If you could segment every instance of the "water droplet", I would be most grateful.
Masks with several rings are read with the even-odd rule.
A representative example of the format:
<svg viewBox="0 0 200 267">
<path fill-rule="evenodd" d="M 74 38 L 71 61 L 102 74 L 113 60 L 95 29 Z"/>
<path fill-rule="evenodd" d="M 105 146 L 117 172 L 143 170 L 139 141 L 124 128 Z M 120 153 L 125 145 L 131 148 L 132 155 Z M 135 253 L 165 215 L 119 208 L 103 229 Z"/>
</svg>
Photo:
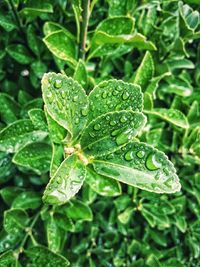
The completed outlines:
<svg viewBox="0 0 200 267">
<path fill-rule="evenodd" d="M 76 118 L 75 120 L 75 124 L 78 124 L 79 122 L 79 118 Z"/>
<path fill-rule="evenodd" d="M 129 140 L 129 134 L 128 136 L 126 132 L 120 134 L 116 137 L 116 141 L 117 145 L 122 145 L 128 142 Z"/>
<path fill-rule="evenodd" d="M 81 113 L 83 116 L 87 116 L 88 112 L 88 111 L 87 107 L 86 107 L 82 109 Z"/>
<path fill-rule="evenodd" d="M 111 134 L 112 136 L 116 136 L 118 133 L 119 135 L 120 129 L 116 129 L 118 130 L 114 130 Z"/>
<path fill-rule="evenodd" d="M 110 116 L 107 115 L 106 118 L 106 120 L 110 120 Z"/>
<path fill-rule="evenodd" d="M 151 153 L 150 153 L 147 158 L 146 161 L 146 166 L 148 170 L 156 170 L 160 168 L 160 164 L 156 161 L 155 156 L 155 154 Z"/>
<path fill-rule="evenodd" d="M 53 94 L 50 92 L 48 92 L 47 97 L 49 101 L 50 105 L 53 101 Z"/>
<path fill-rule="evenodd" d="M 64 100 L 66 95 L 64 90 L 62 90 L 61 92 L 61 96 Z"/>
<path fill-rule="evenodd" d="M 107 96 L 107 92 L 105 90 L 102 94 L 102 98 L 105 99 Z"/>
<path fill-rule="evenodd" d="M 124 158 L 125 156 L 125 160 L 130 161 L 134 158 L 134 156 L 133 151 L 129 151 L 125 154 Z"/>
<path fill-rule="evenodd" d="M 113 120 L 111 121 L 110 122 L 110 126 L 113 126 L 117 124 L 117 122 Z"/>
<path fill-rule="evenodd" d="M 57 101 L 57 105 L 60 110 L 62 110 L 63 106 L 61 102 L 59 101 Z"/>
<path fill-rule="evenodd" d="M 100 124 L 95 124 L 94 126 L 94 130 L 98 131 L 98 130 L 102 129 L 101 128 Z"/>
<path fill-rule="evenodd" d="M 124 116 L 123 116 L 120 118 L 120 122 L 125 123 L 127 120 L 128 119 Z"/>
<path fill-rule="evenodd" d="M 129 93 L 128 92 L 124 92 L 122 95 L 122 98 L 123 100 L 127 100 L 129 97 Z"/>
<path fill-rule="evenodd" d="M 136 154 L 138 158 L 142 159 L 145 155 L 145 151 L 141 150 L 136 153 Z"/>
<path fill-rule="evenodd" d="M 62 87 L 62 80 L 56 79 L 54 83 L 54 87 L 58 89 Z"/>
<path fill-rule="evenodd" d="M 74 102 L 77 102 L 78 98 L 78 96 L 74 96 L 73 99 Z"/>
</svg>

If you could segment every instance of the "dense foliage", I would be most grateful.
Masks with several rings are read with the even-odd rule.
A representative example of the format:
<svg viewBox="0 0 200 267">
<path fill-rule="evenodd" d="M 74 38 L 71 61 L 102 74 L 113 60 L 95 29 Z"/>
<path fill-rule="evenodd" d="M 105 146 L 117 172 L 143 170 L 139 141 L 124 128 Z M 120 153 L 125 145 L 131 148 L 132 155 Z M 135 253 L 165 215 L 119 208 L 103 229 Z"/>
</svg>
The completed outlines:
<svg viewBox="0 0 200 267">
<path fill-rule="evenodd" d="M 200 83 L 200 33 L 199 0 L 171 1 L 160 0 L 156 1 L 118 0 L 97 1 L 79 0 L 64 1 L 60 0 L 2 0 L 0 4 L 0 167 L 1 200 L 0 266 L 22 266 L 43 267 L 66 266 L 83 267 L 87 266 L 124 267 L 171 267 L 200 266 Z"/>
</svg>

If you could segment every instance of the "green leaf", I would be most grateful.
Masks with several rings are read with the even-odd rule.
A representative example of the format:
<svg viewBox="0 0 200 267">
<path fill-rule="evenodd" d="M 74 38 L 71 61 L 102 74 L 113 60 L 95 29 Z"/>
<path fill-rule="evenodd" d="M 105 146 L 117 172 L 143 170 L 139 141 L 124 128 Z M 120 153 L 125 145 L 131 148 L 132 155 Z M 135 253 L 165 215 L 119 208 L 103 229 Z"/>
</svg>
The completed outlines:
<svg viewBox="0 0 200 267">
<path fill-rule="evenodd" d="M 90 107 L 88 115 L 88 118 L 90 121 L 103 114 L 114 111 L 125 110 L 130 109 L 134 111 L 142 111 L 143 107 L 143 95 L 139 86 L 130 83 L 126 83 L 120 80 L 110 80 L 99 83 L 97 86 L 94 87 L 89 96 L 89 101 Z"/>
<path fill-rule="evenodd" d="M 52 144 L 53 151 L 52 152 L 52 156 L 50 170 L 50 177 L 53 177 L 54 176 L 56 172 L 63 160 L 64 154 L 64 150 L 62 145 L 56 144 Z"/>
<path fill-rule="evenodd" d="M 136 74 L 132 77 L 130 81 L 141 86 L 143 92 L 146 88 L 151 79 L 153 78 L 154 74 L 154 64 L 152 56 L 151 56 L 150 52 L 147 51 L 139 67 L 136 72 Z"/>
<path fill-rule="evenodd" d="M 64 128 L 53 119 L 49 114 L 45 106 L 45 113 L 47 121 L 49 133 L 50 138 L 52 141 L 53 142 L 59 144 L 62 142 L 67 135 L 67 130 Z"/>
<path fill-rule="evenodd" d="M 193 11 L 193 10 L 190 6 L 186 4 L 184 6 L 183 2 L 180 1 L 178 4 L 179 4 L 179 9 L 180 15 L 184 23 L 184 26 L 189 30 L 194 31 L 197 27 L 198 26 L 200 21 L 199 18 L 199 12 L 197 11 Z"/>
<path fill-rule="evenodd" d="M 59 254 L 56 254 L 51 251 L 45 247 L 41 246 L 34 246 L 36 247 L 27 248 L 29 249 L 25 250 L 25 253 L 29 258 L 30 259 L 29 264 L 30 266 L 45 267 L 43 266 L 53 267 L 57 266 L 61 267 L 65 267 L 69 265 L 69 261 L 66 258 Z"/>
<path fill-rule="evenodd" d="M 12 44 L 8 46 L 7 46 L 6 50 L 9 55 L 19 63 L 22 64 L 28 64 L 32 63 L 33 59 L 31 55 L 25 46 L 24 46 L 20 44 Z"/>
<path fill-rule="evenodd" d="M 12 17 L 7 13 L 6 15 L 2 14 L 0 14 L 0 25 L 5 31 L 10 32 L 15 29 L 17 28 L 17 27 Z"/>
<path fill-rule="evenodd" d="M 25 15 L 26 17 L 31 16 L 39 16 L 43 14 L 44 13 L 53 13 L 53 7 L 50 3 L 46 2 L 45 2 L 41 0 L 33 1 L 35 0 L 29 0 L 28 2 L 27 0 L 26 6 L 20 11 L 20 15 Z"/>
<path fill-rule="evenodd" d="M 43 40 L 46 45 L 51 52 L 57 57 L 63 60 L 65 60 L 73 65 L 76 65 L 76 58 L 75 60 L 76 54 L 76 48 L 74 40 L 69 37 L 63 30 L 59 30 L 59 31 L 54 32 L 46 36 Z"/>
<path fill-rule="evenodd" d="M 68 217 L 76 221 L 76 220 L 87 221 L 92 221 L 93 217 L 93 216 L 92 212 L 89 206 L 82 202 L 78 200 L 73 200 L 68 203 L 66 207 L 65 212 Z"/>
<path fill-rule="evenodd" d="M 101 31 L 99 31 L 95 34 L 88 58 L 89 59 L 93 57 L 111 56 L 119 56 L 131 51 L 133 48 L 137 48 L 141 50 L 152 50 L 154 51 L 158 49 L 156 47 L 151 41 L 147 41 L 146 37 L 143 35 L 139 33 L 127 34 L 115 35 L 111 35 Z"/>
<path fill-rule="evenodd" d="M 4 228 L 8 234 L 11 234 L 19 236 L 24 231 L 27 226 L 29 222 L 28 214 L 23 210 L 21 209 L 11 209 L 4 212 L 4 220 L 3 224 Z"/>
<path fill-rule="evenodd" d="M 2 230 L 0 233 L 0 253 L 1 253 L 15 247 L 20 240 L 19 236 L 11 234 L 7 234 L 6 231 Z M 10 265 L 8 266 L 10 267 Z"/>
<path fill-rule="evenodd" d="M 37 57 L 39 57 L 41 52 L 40 47 L 41 49 L 41 42 L 39 38 L 36 33 L 36 29 L 33 28 L 35 27 L 31 24 L 30 23 L 27 29 L 27 40 L 29 47 Z"/>
<path fill-rule="evenodd" d="M 20 114 L 22 118 L 29 118 L 28 114 L 29 110 L 36 108 L 42 109 L 43 105 L 43 102 L 41 98 L 36 98 L 32 100 L 29 100 L 31 101 L 25 103 L 25 104 L 21 110 Z"/>
<path fill-rule="evenodd" d="M 133 207 L 130 207 L 126 208 L 123 212 L 118 215 L 118 220 L 123 224 L 127 224 L 129 221 L 132 215 L 133 215 L 134 209 Z"/>
<path fill-rule="evenodd" d="M 85 153 L 94 156 L 104 155 L 113 152 L 118 147 L 122 146 L 127 143 L 131 141 L 143 128 L 146 123 L 146 117 L 141 113 L 129 111 L 117 111 L 113 112 L 107 113 L 98 117 L 89 124 L 84 130 L 80 140 L 81 148 Z"/>
<path fill-rule="evenodd" d="M 54 32 L 56 32 L 60 30 L 61 30 L 73 40 L 75 40 L 75 36 L 69 31 L 60 24 L 50 21 L 49 21 L 45 22 L 45 23 L 43 27 L 43 31 L 45 35 L 46 36 Z"/>
<path fill-rule="evenodd" d="M 14 171 L 14 167 L 12 163 L 12 159 L 11 159 L 10 155 L 4 152 L 0 152 L 0 184 L 7 182 L 12 175 Z"/>
<path fill-rule="evenodd" d="M 11 206 L 13 201 L 15 198 L 16 197 L 22 192 L 23 192 L 23 189 L 18 187 L 14 187 L 8 186 L 10 187 L 5 187 L 0 190 L 0 193 L 3 200 L 8 206 Z"/>
<path fill-rule="evenodd" d="M 9 124 L 13 122 L 18 119 L 19 113 L 19 105 L 8 95 L 4 93 L 0 93 L 0 114 L 2 121 L 3 121 L 7 124 Z"/>
<path fill-rule="evenodd" d="M 73 79 L 79 82 L 83 87 L 84 89 L 87 85 L 87 81 L 88 77 L 87 76 L 87 72 L 86 67 L 84 61 L 80 59 L 76 67 L 73 77 Z"/>
<path fill-rule="evenodd" d="M 47 66 L 42 62 L 38 60 L 39 61 L 34 61 L 31 65 L 31 69 L 37 78 L 41 79 L 44 74 L 47 70 Z"/>
<path fill-rule="evenodd" d="M 113 196 L 111 197 L 117 196 L 121 194 L 121 187 L 119 182 L 104 176 L 100 175 L 93 170 L 92 168 L 88 167 L 86 169 L 87 173 L 86 174 L 86 181 L 92 189 L 93 190 L 99 194 L 103 196 Z"/>
<path fill-rule="evenodd" d="M 0 265 L 3 267 L 17 267 L 20 265 L 17 265 L 17 260 L 14 256 L 14 255 L 13 251 L 10 250 L 6 252 L 1 255 L 0 256 Z"/>
<path fill-rule="evenodd" d="M 69 218 L 64 214 L 58 213 L 54 213 L 55 223 L 56 221 L 57 226 L 61 229 L 65 231 L 71 231 L 73 232 L 75 227 L 74 226 L 74 225 L 71 219 Z"/>
<path fill-rule="evenodd" d="M 47 236 L 48 248 L 53 252 L 59 252 L 61 244 L 61 232 L 60 232 L 55 220 L 53 216 L 54 215 L 50 216 L 46 223 L 46 230 Z"/>
<path fill-rule="evenodd" d="M 156 108 L 154 109 L 145 113 L 152 115 L 153 115 L 162 119 L 176 126 L 180 127 L 184 129 L 186 129 L 190 126 L 189 125 L 186 117 L 181 111 L 174 109 Z"/>
<path fill-rule="evenodd" d="M 161 152 L 154 148 L 144 143 L 134 142 L 128 144 L 122 148 L 117 150 L 112 154 L 112 158 L 108 159 L 109 154 L 107 157 L 102 156 L 94 159 L 92 163 L 95 171 L 98 173 L 122 182 L 148 191 L 159 193 L 172 193 L 180 191 L 180 184 L 175 169 L 173 165 L 168 159 L 163 152 Z"/>
<path fill-rule="evenodd" d="M 64 160 L 58 169 L 55 174 L 50 180 L 45 190 L 44 194 L 43 199 L 46 203 L 53 204 L 58 204 L 56 205 L 62 204 L 66 202 L 76 194 L 80 189 L 82 185 L 85 178 L 85 167 L 82 161 L 79 160 L 78 156 L 74 154 Z"/>
<path fill-rule="evenodd" d="M 29 120 L 23 119 L 25 120 L 19 120 L 11 124 L 5 128 L 0 132 L 0 149 L 1 151 L 5 151 L 9 153 L 13 153 L 17 151 L 22 147 L 27 144 L 29 144 L 36 141 L 40 142 L 41 141 L 47 136 L 47 133 L 43 131 L 37 130 L 36 131 L 31 121 Z"/>
<path fill-rule="evenodd" d="M 21 193 L 14 199 L 14 201 L 12 203 L 12 208 L 17 209 L 19 208 L 24 210 L 29 209 L 36 209 L 40 207 L 42 203 L 40 194 L 36 192 L 32 191 L 26 191 Z"/>
<path fill-rule="evenodd" d="M 38 108 L 33 108 L 35 109 L 30 109 L 28 112 L 30 118 L 32 122 L 36 129 L 44 131 L 48 131 L 47 123 L 46 120 L 45 115 L 43 111 L 44 110 L 42 110 Z"/>
<path fill-rule="evenodd" d="M 50 167 L 51 155 L 52 151 L 51 146 L 45 143 L 43 143 L 37 142 L 39 143 L 35 143 L 29 144 L 25 146 L 16 153 L 13 158 L 13 162 L 17 165 L 26 169 L 31 170 L 35 172 L 39 175 L 40 175 L 49 171 Z"/>
<path fill-rule="evenodd" d="M 62 126 L 69 131 L 74 140 L 79 136 L 83 129 L 87 121 L 88 105 L 88 100 L 84 90 L 78 83 L 71 78 L 61 74 L 49 73 L 45 74 L 42 80 L 42 89 L 44 101 L 48 112 L 52 118 L 58 122 Z"/>
</svg>

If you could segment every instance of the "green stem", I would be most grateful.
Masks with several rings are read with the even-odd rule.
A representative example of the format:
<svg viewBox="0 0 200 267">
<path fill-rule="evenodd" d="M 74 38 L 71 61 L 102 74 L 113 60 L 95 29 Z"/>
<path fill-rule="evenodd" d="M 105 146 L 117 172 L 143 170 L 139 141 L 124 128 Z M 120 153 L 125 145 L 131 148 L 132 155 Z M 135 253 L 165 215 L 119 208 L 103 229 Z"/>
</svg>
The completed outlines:
<svg viewBox="0 0 200 267">
<path fill-rule="evenodd" d="M 86 46 L 87 33 L 89 17 L 90 15 L 90 0 L 83 0 L 83 4 L 82 19 L 80 35 L 80 41 L 79 54 L 79 58 L 85 60 Z"/>
<path fill-rule="evenodd" d="M 19 16 L 16 8 L 13 2 L 13 0 L 8 0 L 8 1 L 10 5 L 16 21 L 21 32 L 24 34 L 24 32 L 23 28 L 22 23 Z"/>
</svg>

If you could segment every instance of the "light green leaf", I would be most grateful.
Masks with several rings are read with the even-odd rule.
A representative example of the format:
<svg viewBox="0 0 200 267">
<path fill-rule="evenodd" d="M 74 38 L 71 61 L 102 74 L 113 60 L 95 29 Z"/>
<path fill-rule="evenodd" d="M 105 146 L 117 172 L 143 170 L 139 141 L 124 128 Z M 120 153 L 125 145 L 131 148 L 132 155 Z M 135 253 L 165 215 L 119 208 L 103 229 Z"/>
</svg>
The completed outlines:
<svg viewBox="0 0 200 267">
<path fill-rule="evenodd" d="M 85 167 L 82 161 L 79 160 L 78 155 L 74 154 L 65 159 L 60 166 L 53 177 L 50 180 L 46 188 L 43 196 L 43 200 L 47 203 L 52 204 L 58 204 L 56 205 L 62 204 L 66 202 L 76 194 L 80 189 L 82 185 L 85 178 Z"/>
<path fill-rule="evenodd" d="M 61 30 L 73 40 L 75 40 L 75 36 L 69 31 L 60 24 L 50 21 L 48 21 L 44 23 L 43 30 L 45 36 L 46 36 L 54 32 L 56 32 L 60 30 Z"/>
<path fill-rule="evenodd" d="M 26 169 L 31 170 L 35 172 L 39 175 L 40 175 L 49 171 L 50 167 L 51 155 L 52 151 L 51 146 L 45 143 L 43 143 L 37 142 L 39 143 L 35 143 L 29 144 L 25 146 L 15 154 L 13 158 L 13 162 L 17 165 Z"/>
<path fill-rule="evenodd" d="M 25 119 L 23 120 L 19 120 L 11 124 L 5 128 L 0 132 L 0 151 L 4 151 L 9 153 L 13 153 L 17 151 L 22 147 L 27 144 L 29 144 L 33 142 L 39 142 L 41 141 L 47 136 L 47 132 L 36 130 L 30 120 Z"/>
<path fill-rule="evenodd" d="M 86 88 L 87 84 L 87 72 L 86 67 L 84 61 L 80 59 L 76 67 L 73 77 L 73 79 L 79 82 L 83 87 L 84 88 Z"/>
<path fill-rule="evenodd" d="M 118 220 L 123 224 L 127 224 L 129 221 L 134 211 L 134 208 L 133 207 L 129 207 L 127 208 L 123 211 L 123 212 L 118 215 Z"/>
<path fill-rule="evenodd" d="M 172 193 L 180 191 L 180 184 L 175 169 L 173 165 L 168 159 L 163 152 L 161 152 L 154 148 L 144 143 L 133 142 L 128 144 L 122 148 L 117 150 L 112 154 L 112 158 L 108 159 L 108 156 L 102 156 L 94 159 L 92 163 L 95 170 L 98 173 L 130 185 L 149 191 L 159 193 Z"/>
<path fill-rule="evenodd" d="M 14 59 L 19 63 L 22 64 L 30 64 L 33 60 L 33 59 L 31 55 L 25 46 L 24 46 L 20 44 L 11 44 L 6 47 L 6 49 L 7 53 Z"/>
<path fill-rule="evenodd" d="M 183 2 L 180 1 L 178 4 L 179 4 L 179 9 L 180 15 L 185 25 L 183 26 L 187 27 L 188 30 L 194 31 L 197 27 L 198 26 L 200 21 L 199 18 L 199 12 L 197 11 L 193 11 L 193 10 L 190 6 L 186 4 L 184 6 Z"/>
<path fill-rule="evenodd" d="M 94 88 L 91 92 L 89 96 L 89 101 L 90 107 L 88 115 L 88 118 L 90 121 L 103 114 L 114 111 L 127 110 L 127 109 L 135 111 L 142 111 L 143 107 L 143 95 L 139 86 L 130 83 L 126 83 L 120 80 L 116 80 L 112 80 L 104 81 L 100 83 L 96 86 Z"/>
<path fill-rule="evenodd" d="M 65 267 L 69 265 L 69 261 L 66 258 L 59 254 L 56 254 L 51 251 L 45 247 L 41 246 L 34 246 L 36 247 L 27 248 L 29 249 L 25 250 L 25 254 L 29 257 L 30 261 L 29 262 L 30 266 L 45 267 L 43 266 L 53 267 L 57 266 L 61 267 Z"/>
<path fill-rule="evenodd" d="M 154 74 L 154 64 L 153 59 L 149 51 L 147 51 L 139 67 L 136 72 L 136 74 L 132 77 L 130 81 L 141 86 L 142 91 L 145 91 L 146 88 L 151 79 L 153 78 Z"/>
<path fill-rule="evenodd" d="M 99 194 L 103 196 L 113 196 L 111 197 L 117 196 L 121 194 L 121 187 L 119 182 L 104 176 L 100 175 L 94 171 L 91 167 L 87 167 L 86 170 L 87 171 L 86 176 L 86 181 L 92 189 L 93 190 Z"/>
<path fill-rule="evenodd" d="M 62 30 L 60 30 L 47 35 L 43 40 L 44 42 L 48 48 L 54 55 L 60 59 L 65 60 L 75 66 L 76 64 L 76 59 L 75 61 L 76 53 L 76 48 L 74 40 L 70 38 L 68 34 L 64 33 L 66 32 Z"/>
<path fill-rule="evenodd" d="M 66 207 L 65 212 L 68 217 L 76 221 L 76 220 L 87 221 L 92 221 L 93 217 L 93 216 L 92 212 L 89 206 L 82 202 L 78 200 L 73 200 L 68 203 Z"/>
<path fill-rule="evenodd" d="M 67 130 L 64 128 L 53 119 L 49 114 L 45 106 L 45 113 L 47 121 L 49 133 L 50 138 L 52 141 L 52 142 L 60 144 L 64 139 L 67 135 Z"/>
<path fill-rule="evenodd" d="M 49 73 L 45 74 L 42 80 L 42 89 L 44 101 L 46 105 L 47 110 L 51 117 L 55 120 L 62 126 L 69 131 L 73 138 L 76 139 L 81 133 L 87 121 L 88 105 L 88 100 L 84 90 L 83 89 L 80 84 L 79 84 L 71 78 L 61 74 Z"/>
<path fill-rule="evenodd" d="M 22 209 L 9 209 L 11 210 L 6 210 L 4 213 L 4 219 L 3 226 L 7 233 L 19 236 L 25 229 L 27 226 L 29 222 L 28 214 Z"/>
<path fill-rule="evenodd" d="M 155 109 L 146 112 L 146 113 L 152 115 L 153 115 L 162 119 L 174 125 L 182 128 L 187 129 L 189 126 L 186 116 L 180 111 L 175 109 L 155 108 Z"/>
<path fill-rule="evenodd" d="M 141 113 L 129 111 L 117 111 L 113 112 L 107 113 L 98 117 L 89 124 L 84 130 L 82 136 L 80 140 L 81 148 L 86 154 L 93 156 L 109 154 L 117 148 L 129 142 L 141 131 L 144 126 L 146 122 L 145 116 Z"/>
<path fill-rule="evenodd" d="M 33 108 L 35 109 L 30 109 L 28 112 L 29 117 L 36 129 L 44 131 L 48 131 L 47 123 L 46 120 L 45 115 L 43 110 L 38 108 Z"/>
<path fill-rule="evenodd" d="M 61 232 L 60 232 L 55 220 L 52 214 L 48 219 L 46 223 L 46 232 L 47 236 L 48 248 L 52 251 L 56 253 L 59 252 L 61 244 Z"/>
<path fill-rule="evenodd" d="M 154 78 L 150 80 L 150 82 L 147 87 L 145 92 L 150 93 L 152 95 L 153 99 L 156 99 L 156 91 L 158 87 L 160 81 L 164 78 L 171 75 L 171 73 L 169 72 L 165 72 L 167 73 L 163 73 L 162 75 L 155 77 Z"/>
<path fill-rule="evenodd" d="M 27 191 L 20 193 L 14 200 L 12 203 L 12 208 L 17 209 L 19 208 L 24 210 L 29 209 L 34 209 L 32 210 L 39 208 L 42 203 L 40 194 L 36 192 L 32 191 Z"/>
<path fill-rule="evenodd" d="M 63 160 L 64 154 L 64 150 L 62 145 L 56 144 L 52 144 L 53 151 L 52 152 L 52 156 L 50 170 L 50 177 L 53 177 L 54 176 L 56 172 Z"/>
</svg>

